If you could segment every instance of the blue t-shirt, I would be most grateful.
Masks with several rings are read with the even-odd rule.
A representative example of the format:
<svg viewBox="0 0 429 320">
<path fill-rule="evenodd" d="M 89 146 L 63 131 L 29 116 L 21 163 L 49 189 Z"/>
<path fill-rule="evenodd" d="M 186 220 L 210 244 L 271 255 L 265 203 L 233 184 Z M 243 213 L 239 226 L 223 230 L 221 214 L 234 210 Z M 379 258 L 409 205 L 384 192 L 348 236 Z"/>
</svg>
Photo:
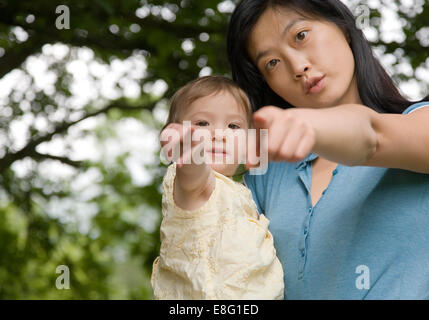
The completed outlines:
<svg viewBox="0 0 429 320">
<path fill-rule="evenodd" d="M 313 208 L 311 199 L 312 161 L 319 156 L 311 152 L 305 159 L 297 163 L 269 162 L 268 169 L 264 175 L 244 175 L 245 183 L 251 191 L 260 213 L 264 213 L 270 221 L 270 228 L 278 256 L 283 265 L 285 285 L 285 299 L 429 299 L 429 175 L 399 169 L 361 166 L 351 167 L 339 164 L 333 172 L 332 178 L 317 204 Z M 429 106 L 428 102 L 413 105 L 402 113 L 406 114 L 425 106 Z"/>
</svg>

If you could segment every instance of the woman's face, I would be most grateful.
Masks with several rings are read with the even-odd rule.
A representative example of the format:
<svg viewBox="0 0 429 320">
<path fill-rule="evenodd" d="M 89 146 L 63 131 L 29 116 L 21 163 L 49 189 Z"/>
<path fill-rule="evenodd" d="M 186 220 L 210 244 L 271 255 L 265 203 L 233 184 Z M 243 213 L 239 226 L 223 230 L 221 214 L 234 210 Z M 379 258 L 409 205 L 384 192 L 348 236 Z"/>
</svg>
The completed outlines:
<svg viewBox="0 0 429 320">
<path fill-rule="evenodd" d="M 334 24 L 324 20 L 312 20 L 303 17 L 294 11 L 284 8 L 268 8 L 261 16 L 250 35 L 248 43 L 248 53 L 252 60 L 264 77 L 270 88 L 286 101 L 296 107 L 305 108 L 323 108 L 348 103 L 361 103 L 354 74 L 355 67 L 353 54 L 344 33 Z"/>
</svg>

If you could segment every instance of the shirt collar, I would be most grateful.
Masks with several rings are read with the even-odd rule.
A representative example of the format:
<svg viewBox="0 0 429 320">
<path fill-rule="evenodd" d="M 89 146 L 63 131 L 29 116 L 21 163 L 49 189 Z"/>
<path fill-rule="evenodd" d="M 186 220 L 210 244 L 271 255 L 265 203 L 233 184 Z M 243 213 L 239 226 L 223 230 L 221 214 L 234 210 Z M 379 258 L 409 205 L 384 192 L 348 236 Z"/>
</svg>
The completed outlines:
<svg viewBox="0 0 429 320">
<path fill-rule="evenodd" d="M 311 162 L 319 156 L 311 151 L 307 157 L 296 164 L 296 168 L 298 169 L 308 165 L 309 162 Z"/>
</svg>

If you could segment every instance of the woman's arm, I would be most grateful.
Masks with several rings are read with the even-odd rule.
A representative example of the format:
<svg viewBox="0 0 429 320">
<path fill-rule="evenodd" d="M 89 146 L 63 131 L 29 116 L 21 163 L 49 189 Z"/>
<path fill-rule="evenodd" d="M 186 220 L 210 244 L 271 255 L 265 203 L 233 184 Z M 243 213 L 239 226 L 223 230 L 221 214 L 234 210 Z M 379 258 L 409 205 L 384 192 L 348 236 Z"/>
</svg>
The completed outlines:
<svg viewBox="0 0 429 320">
<path fill-rule="evenodd" d="M 377 147 L 375 151 L 369 159 L 360 165 L 403 169 L 420 173 L 429 174 L 429 106 L 415 111 L 410 114 L 378 114 L 372 115 L 371 119 L 372 127 L 376 134 L 377 138 Z"/>
<path fill-rule="evenodd" d="M 372 126 L 372 120 L 378 113 L 363 105 L 350 104 L 323 109 L 302 109 L 303 113 L 308 110 L 308 117 L 310 124 L 315 130 L 315 145 L 311 151 L 328 160 L 350 166 L 357 166 L 367 162 L 377 150 L 377 135 Z"/>
<path fill-rule="evenodd" d="M 280 161 L 297 162 L 303 160 L 311 151 L 328 160 L 351 166 L 360 164 L 371 157 L 376 147 L 376 135 L 371 126 L 371 113 L 375 111 L 361 105 L 343 105 L 336 107 L 319 109 L 303 108 L 282 109 L 272 106 L 263 107 L 253 114 L 255 127 L 268 129 L 268 158 L 272 161 Z"/>
<path fill-rule="evenodd" d="M 323 109 L 297 108 L 285 110 L 271 106 L 262 108 L 254 114 L 255 126 L 269 129 L 269 144 L 268 151 L 270 160 L 295 162 L 304 159 L 310 151 L 328 160 L 351 166 L 373 166 L 403 169 L 423 173 L 429 173 L 429 108 L 423 108 L 409 115 L 393 114 L 380 114 L 366 106 L 355 104 L 349 104 Z"/>
<path fill-rule="evenodd" d="M 343 163 L 347 165 L 366 166 L 371 166 L 402 169 L 422 173 L 429 173 L 429 108 L 423 108 L 408 115 L 400 114 L 382 114 L 362 105 L 342 105 L 337 107 L 320 110 L 320 116 L 315 117 L 314 122 L 316 130 L 316 142 L 313 151 L 329 160 Z"/>
</svg>

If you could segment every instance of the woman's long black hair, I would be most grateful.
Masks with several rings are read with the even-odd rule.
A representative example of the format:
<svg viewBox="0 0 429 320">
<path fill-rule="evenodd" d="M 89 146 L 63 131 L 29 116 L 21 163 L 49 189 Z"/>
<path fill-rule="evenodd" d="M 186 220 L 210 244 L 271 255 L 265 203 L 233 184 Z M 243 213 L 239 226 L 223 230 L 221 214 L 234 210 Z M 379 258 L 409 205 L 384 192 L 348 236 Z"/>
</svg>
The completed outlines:
<svg viewBox="0 0 429 320">
<path fill-rule="evenodd" d="M 349 9 L 339 0 L 243 0 L 236 7 L 231 17 L 228 29 L 227 40 L 227 53 L 234 81 L 249 95 L 254 111 L 266 105 L 273 105 L 284 108 L 294 107 L 273 92 L 265 81 L 262 75 L 249 57 L 247 50 L 247 42 L 250 33 L 260 17 L 267 8 L 289 8 L 303 15 L 319 17 L 336 24 L 349 38 L 355 62 L 355 71 L 359 93 L 363 104 L 380 113 L 401 113 L 413 103 L 404 98 L 400 93 L 391 78 L 384 69 L 374 55 L 369 43 L 360 29 L 356 27 L 355 18 Z M 429 99 L 429 96 L 424 99 Z"/>
</svg>

